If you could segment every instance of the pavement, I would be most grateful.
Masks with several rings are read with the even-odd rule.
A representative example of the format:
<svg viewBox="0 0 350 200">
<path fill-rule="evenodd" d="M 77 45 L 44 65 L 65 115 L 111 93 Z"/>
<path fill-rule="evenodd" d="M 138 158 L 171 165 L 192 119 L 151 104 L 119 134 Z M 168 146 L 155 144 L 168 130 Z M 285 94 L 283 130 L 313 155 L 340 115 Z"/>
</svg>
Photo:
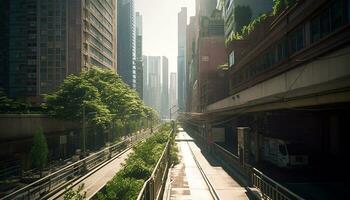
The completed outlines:
<svg viewBox="0 0 350 200">
<path fill-rule="evenodd" d="M 213 186 L 216 192 L 221 200 L 232 199 L 242 200 L 249 199 L 245 188 L 238 184 L 238 182 L 232 177 L 227 174 L 223 168 L 209 158 L 205 157 L 200 148 L 194 143 L 193 139 L 187 133 L 180 129 L 180 132 L 177 134 L 176 139 L 179 150 L 180 163 L 170 170 L 170 177 L 171 177 L 169 190 L 165 196 L 164 194 L 164 199 L 177 200 L 209 200 L 213 199 L 208 187 L 201 174 L 199 168 L 198 168 L 192 155 L 191 149 L 204 172 Z"/>
<path fill-rule="evenodd" d="M 116 173 L 122 169 L 122 165 L 128 157 L 131 152 L 132 154 L 133 149 L 129 149 L 124 153 L 110 162 L 105 165 L 97 170 L 97 171 L 91 174 L 86 177 L 84 175 L 82 182 L 80 179 L 76 181 L 78 184 L 73 187 L 73 190 L 77 190 L 80 185 L 84 183 L 84 187 L 83 191 L 86 192 L 86 199 L 90 199 L 91 198 L 101 189 L 106 185 L 106 183 L 114 177 Z M 63 200 L 64 195 L 58 197 L 54 195 L 54 196 L 49 199 L 61 199 Z"/>
</svg>

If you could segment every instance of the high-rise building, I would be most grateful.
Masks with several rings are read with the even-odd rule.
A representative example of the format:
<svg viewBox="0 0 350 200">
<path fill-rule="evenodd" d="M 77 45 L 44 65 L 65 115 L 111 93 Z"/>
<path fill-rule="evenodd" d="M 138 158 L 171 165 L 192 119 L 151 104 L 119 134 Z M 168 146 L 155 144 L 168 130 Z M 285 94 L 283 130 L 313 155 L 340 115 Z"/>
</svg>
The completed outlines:
<svg viewBox="0 0 350 200">
<path fill-rule="evenodd" d="M 136 58 L 135 62 L 136 68 L 136 90 L 139 94 L 139 95 L 143 100 L 143 63 L 142 58 L 143 60 L 142 51 L 142 46 L 143 48 L 142 41 L 143 43 L 142 36 L 142 15 L 138 12 L 136 12 Z"/>
<path fill-rule="evenodd" d="M 185 111 L 186 88 L 186 39 L 187 18 L 187 9 L 186 7 L 182 7 L 180 12 L 178 14 L 178 55 L 177 59 L 178 85 L 178 106 L 180 111 Z"/>
<path fill-rule="evenodd" d="M 148 72 L 148 57 L 143 55 L 142 57 L 143 65 L 143 99 L 146 104 L 149 105 L 149 93 Z"/>
<path fill-rule="evenodd" d="M 0 23 L 1 27 L 0 32 L 0 66 L 1 78 L 0 85 L 11 98 L 24 98 L 27 102 L 35 104 L 40 103 L 40 95 L 51 92 L 59 86 L 59 85 L 68 74 L 76 74 L 93 66 L 108 68 L 114 70 L 116 69 L 115 60 L 115 53 L 116 49 L 115 44 L 115 3 L 111 0 L 86 0 L 88 1 L 74 0 L 65 1 L 57 0 L 49 0 L 45 1 L 29 0 L 25 1 L 15 0 L 3 0 L 0 5 Z"/>
<path fill-rule="evenodd" d="M 135 59 L 136 55 L 135 48 L 135 26 L 134 0 L 117 0 L 118 18 L 118 31 L 117 35 L 118 41 L 118 54 L 117 58 L 118 64 L 118 73 L 121 77 L 123 81 L 131 87 L 135 89 L 136 87 L 136 74 Z"/>
<path fill-rule="evenodd" d="M 170 75 L 170 80 L 169 97 L 169 107 L 172 108 L 175 106 L 176 108 L 177 102 L 177 97 L 176 90 L 177 86 L 176 81 L 177 79 L 176 74 L 175 72 L 171 72 Z M 172 110 L 172 113 L 174 110 L 176 109 Z M 172 114 L 172 116 L 176 116 L 174 115 Z"/>
<path fill-rule="evenodd" d="M 161 113 L 161 57 L 159 56 L 148 56 L 148 62 L 147 66 L 148 70 L 148 94 L 149 96 L 148 101 L 148 105 L 158 111 L 158 113 Z"/>
<path fill-rule="evenodd" d="M 167 119 L 169 115 L 169 63 L 168 58 L 163 56 L 162 59 L 162 93 L 161 97 L 162 107 L 162 118 Z"/>
</svg>

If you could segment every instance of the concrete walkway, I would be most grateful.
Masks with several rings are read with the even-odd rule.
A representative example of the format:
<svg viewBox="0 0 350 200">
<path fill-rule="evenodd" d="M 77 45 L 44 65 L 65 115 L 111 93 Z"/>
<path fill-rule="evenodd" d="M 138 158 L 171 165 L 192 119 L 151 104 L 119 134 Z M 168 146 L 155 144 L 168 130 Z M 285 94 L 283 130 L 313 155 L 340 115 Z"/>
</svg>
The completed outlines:
<svg viewBox="0 0 350 200">
<path fill-rule="evenodd" d="M 221 200 L 235 199 L 242 200 L 248 199 L 246 188 L 240 186 L 232 177 L 227 174 L 221 166 L 217 166 L 215 162 L 208 161 L 201 151 L 201 149 L 194 143 L 192 138 L 184 131 L 180 131 L 176 137 L 177 144 L 179 149 L 180 163 L 171 170 L 170 175 L 171 178 L 170 193 L 167 198 L 173 200 L 205 200 L 213 199 L 205 182 L 195 162 L 190 149 L 191 148 L 201 167 L 216 191 Z"/>
<path fill-rule="evenodd" d="M 72 188 L 76 191 L 80 185 L 84 183 L 84 189 L 82 190 L 86 192 L 86 199 L 89 199 L 93 197 L 107 182 L 113 178 L 118 171 L 122 169 L 122 164 L 128 158 L 129 154 L 134 150 L 130 149 L 123 154 L 116 158 L 112 161 L 107 164 L 90 175 L 86 177 L 85 176 L 76 181 L 78 184 Z M 55 195 L 49 199 L 61 199 L 63 200 L 63 195 L 58 197 Z M 83 179 L 82 181 L 80 180 Z"/>
</svg>

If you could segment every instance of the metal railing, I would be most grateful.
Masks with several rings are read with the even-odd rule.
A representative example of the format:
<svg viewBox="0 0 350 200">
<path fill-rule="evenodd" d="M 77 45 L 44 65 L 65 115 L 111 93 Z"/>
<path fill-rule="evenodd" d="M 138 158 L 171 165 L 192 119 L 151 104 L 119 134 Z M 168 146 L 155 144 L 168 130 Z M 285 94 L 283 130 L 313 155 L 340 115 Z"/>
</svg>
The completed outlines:
<svg viewBox="0 0 350 200">
<path fill-rule="evenodd" d="M 30 199 L 39 199 L 57 190 L 62 190 L 65 185 L 74 181 L 86 174 L 89 171 L 96 168 L 108 160 L 114 157 L 121 152 L 131 146 L 138 141 L 142 140 L 150 135 L 150 133 L 146 132 L 145 133 L 138 135 L 133 136 L 128 138 L 123 141 L 99 151 L 85 158 L 71 164 L 32 183 L 0 199 L 3 200 L 10 200 L 19 199 L 23 200 Z"/>
<path fill-rule="evenodd" d="M 163 151 L 161 156 L 156 165 L 149 179 L 146 180 L 138 196 L 137 200 L 155 200 L 162 199 L 166 182 L 167 176 L 170 166 L 170 157 L 171 141 L 173 136 L 174 138 L 173 132 L 171 132 L 171 137 L 168 141 Z"/>
<path fill-rule="evenodd" d="M 262 194 L 262 199 L 273 200 L 304 200 L 301 197 L 289 190 L 270 178 L 265 175 L 261 172 L 254 168 L 252 169 L 251 180 L 252 184 L 255 188 L 259 189 Z"/>
</svg>

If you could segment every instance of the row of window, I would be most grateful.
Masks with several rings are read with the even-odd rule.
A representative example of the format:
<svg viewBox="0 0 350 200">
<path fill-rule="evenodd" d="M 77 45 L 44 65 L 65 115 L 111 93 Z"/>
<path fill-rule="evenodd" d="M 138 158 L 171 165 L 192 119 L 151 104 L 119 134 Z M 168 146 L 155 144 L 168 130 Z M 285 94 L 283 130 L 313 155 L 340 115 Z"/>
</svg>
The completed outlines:
<svg viewBox="0 0 350 200">
<path fill-rule="evenodd" d="M 329 7 L 322 11 L 322 13 L 311 20 L 311 42 L 315 42 L 325 37 L 342 26 L 350 21 L 350 0 L 336 0 L 336 1 L 332 3 Z"/>
<path fill-rule="evenodd" d="M 102 43 L 107 45 L 108 47 L 112 49 L 113 48 L 113 44 L 103 35 L 94 27 L 92 26 L 90 29 L 92 34 Z"/>
<path fill-rule="evenodd" d="M 90 46 L 90 53 L 92 53 L 94 55 L 102 62 L 109 64 L 109 66 L 112 66 L 113 64 L 113 62 L 102 54 L 97 50 L 93 47 Z"/>
<path fill-rule="evenodd" d="M 112 18 L 109 13 L 105 12 L 102 11 L 98 9 L 94 3 L 92 3 L 90 7 L 94 12 L 102 21 L 107 27 L 107 28 L 112 29 L 112 25 L 111 24 L 113 20 L 112 19 Z"/>
<path fill-rule="evenodd" d="M 99 10 L 103 11 L 108 19 L 108 20 L 112 21 L 112 13 L 114 12 L 112 8 L 109 6 L 108 2 L 105 2 L 101 3 L 101 0 L 92 0 L 91 2 L 97 7 L 98 7 Z"/>
<path fill-rule="evenodd" d="M 95 38 L 93 37 L 89 37 L 89 41 L 96 46 L 105 53 L 108 54 L 112 59 L 113 55 L 112 51 L 107 48 L 99 41 Z"/>
<path fill-rule="evenodd" d="M 92 24 L 94 25 L 105 34 L 107 35 L 109 40 L 112 41 L 113 41 L 113 36 L 109 31 L 109 30 L 102 25 L 102 24 L 95 16 L 91 15 L 90 14 L 90 19 L 93 23 Z"/>
<path fill-rule="evenodd" d="M 245 67 L 233 74 L 233 75 L 230 81 L 230 88 L 233 88 L 238 85 L 242 83 L 253 79 L 259 75 L 267 71 L 285 60 L 290 56 L 304 48 L 306 45 L 305 23 L 300 26 L 283 38 L 278 42 L 265 51 L 266 53 L 254 60 L 254 63 L 250 63 L 248 67 Z M 311 32 L 309 36 L 311 40 L 311 44 L 330 34 L 346 24 L 348 24 L 350 20 L 349 8 L 350 6 L 350 0 L 335 0 L 332 4 L 311 20 Z"/>
</svg>

